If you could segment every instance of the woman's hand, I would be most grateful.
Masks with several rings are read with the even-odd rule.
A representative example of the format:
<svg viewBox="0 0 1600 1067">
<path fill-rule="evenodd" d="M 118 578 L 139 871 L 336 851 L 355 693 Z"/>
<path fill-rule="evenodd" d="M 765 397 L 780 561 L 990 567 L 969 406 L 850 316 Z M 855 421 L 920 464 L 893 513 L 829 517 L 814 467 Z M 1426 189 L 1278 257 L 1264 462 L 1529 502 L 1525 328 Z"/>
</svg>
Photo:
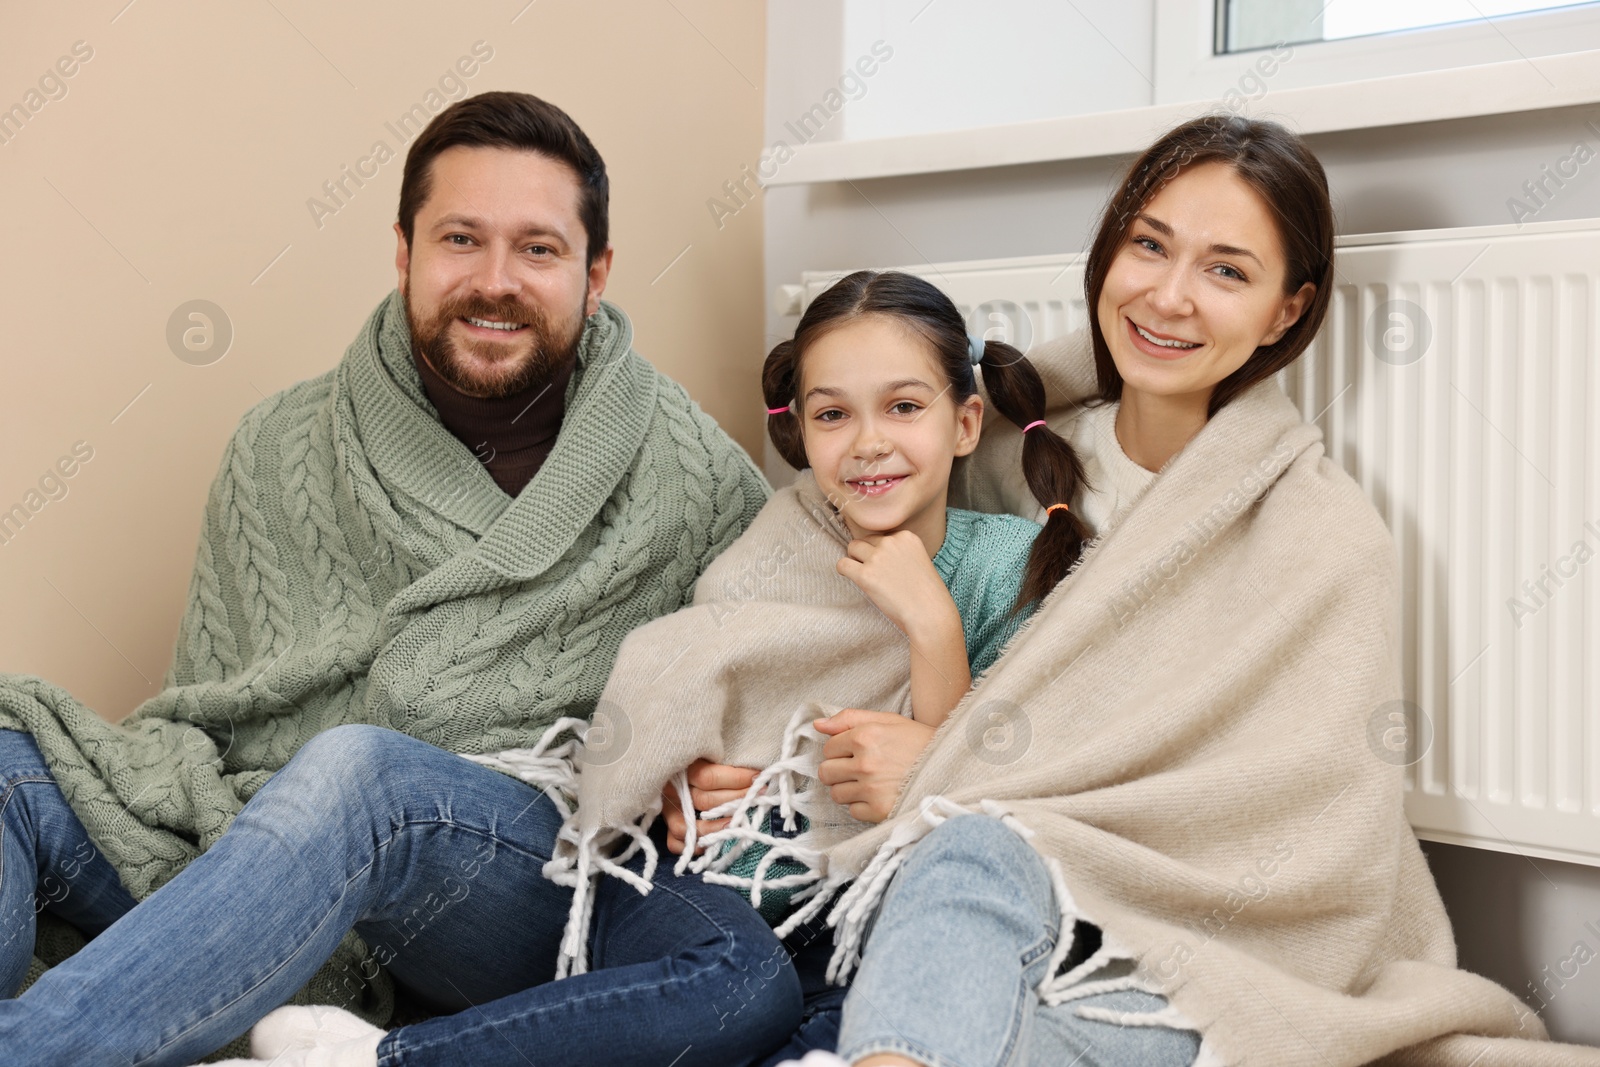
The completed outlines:
<svg viewBox="0 0 1600 1067">
<path fill-rule="evenodd" d="M 743 796 L 753 782 L 758 770 L 717 764 L 701 758 L 688 767 L 691 800 L 696 811 L 704 811 Z M 663 788 L 663 812 L 667 826 L 669 851 L 680 855 L 684 850 L 687 824 L 675 783 L 669 781 Z M 697 820 L 696 829 L 700 837 L 727 826 L 730 818 L 714 820 Z M 697 843 L 697 852 L 704 851 L 704 846 Z"/>
<path fill-rule="evenodd" d="M 839 573 L 856 584 L 874 605 L 913 641 L 925 635 L 941 634 L 952 626 L 959 634 L 961 627 L 959 613 L 945 583 L 940 577 L 921 538 L 910 529 L 851 541 L 836 567 Z"/>
<path fill-rule="evenodd" d="M 817 778 L 829 787 L 833 801 L 848 808 L 851 816 L 862 822 L 882 822 L 896 803 L 908 772 L 935 733 L 935 728 L 897 714 L 848 708 L 831 717 L 813 722 L 818 731 L 831 736 L 825 744 Z"/>
</svg>

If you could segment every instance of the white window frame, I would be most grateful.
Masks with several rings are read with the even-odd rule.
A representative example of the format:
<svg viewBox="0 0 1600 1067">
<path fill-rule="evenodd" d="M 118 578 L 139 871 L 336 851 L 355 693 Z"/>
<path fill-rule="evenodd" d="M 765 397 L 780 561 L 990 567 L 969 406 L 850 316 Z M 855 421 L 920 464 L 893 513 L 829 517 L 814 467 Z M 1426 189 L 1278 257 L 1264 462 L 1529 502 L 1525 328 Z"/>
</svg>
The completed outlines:
<svg viewBox="0 0 1600 1067">
<path fill-rule="evenodd" d="M 1231 91 L 1238 92 L 1247 72 L 1256 71 L 1257 78 L 1243 81 L 1246 96 L 1254 92 L 1297 89 L 1430 71 L 1443 71 L 1525 58 L 1537 67 L 1539 58 L 1600 48 L 1600 5 L 1524 13 L 1455 24 L 1317 42 L 1287 43 L 1293 54 L 1281 62 L 1271 49 L 1254 49 L 1219 55 L 1213 53 L 1219 4 L 1214 0 L 1155 0 L 1155 62 L 1154 105 L 1221 98 Z M 1464 108 L 1462 117 L 1478 112 Z"/>
<path fill-rule="evenodd" d="M 775 176 L 762 178 L 762 185 L 795 185 L 1132 154 L 1144 149 L 1155 135 L 1199 114 L 1220 109 L 1275 119 L 1304 134 L 1367 129 L 1600 103 L 1600 6 L 1504 16 L 1482 22 L 1294 45 L 1287 61 L 1271 49 L 1213 55 L 1215 0 L 1151 0 L 1156 5 L 1154 101 L 1149 106 L 1000 125 L 852 141 L 818 141 L 798 146 Z"/>
</svg>

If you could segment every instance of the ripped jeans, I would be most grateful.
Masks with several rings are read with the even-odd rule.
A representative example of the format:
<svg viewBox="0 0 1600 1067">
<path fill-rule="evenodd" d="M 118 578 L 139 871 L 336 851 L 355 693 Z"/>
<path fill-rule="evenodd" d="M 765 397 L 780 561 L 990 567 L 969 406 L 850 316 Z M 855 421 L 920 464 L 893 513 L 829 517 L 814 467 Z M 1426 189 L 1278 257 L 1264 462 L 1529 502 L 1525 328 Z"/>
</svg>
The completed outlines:
<svg viewBox="0 0 1600 1067">
<path fill-rule="evenodd" d="M 1076 1014 L 1080 1005 L 1141 1014 L 1159 1011 L 1168 1004 L 1162 996 L 1130 989 L 1096 994 L 1052 1006 L 1042 1003 L 1036 993 L 1059 937 L 1060 909 L 1048 870 L 1037 852 L 999 819 L 973 813 L 946 820 L 918 842 L 892 880 L 866 937 L 860 965 L 843 1005 L 837 1053 L 852 1063 L 875 1053 L 894 1053 L 936 1067 L 1191 1067 L 1198 1054 L 1201 1039 L 1195 1031 L 1087 1019 Z M 1108 976 L 1097 970 L 1088 980 Z M 1104 971 L 1129 965 L 1112 963 Z"/>
</svg>

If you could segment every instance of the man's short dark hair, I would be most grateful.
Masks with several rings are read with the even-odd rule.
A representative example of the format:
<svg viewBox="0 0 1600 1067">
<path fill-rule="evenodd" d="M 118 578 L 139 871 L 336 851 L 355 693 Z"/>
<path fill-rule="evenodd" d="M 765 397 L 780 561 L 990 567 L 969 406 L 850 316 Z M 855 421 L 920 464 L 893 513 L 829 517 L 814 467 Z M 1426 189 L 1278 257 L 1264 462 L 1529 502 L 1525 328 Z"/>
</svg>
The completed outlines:
<svg viewBox="0 0 1600 1067">
<path fill-rule="evenodd" d="M 431 161 L 444 150 L 459 145 L 509 148 L 536 152 L 570 166 L 580 185 L 579 216 L 587 237 L 586 264 L 591 265 L 609 243 L 608 209 L 609 185 L 603 159 L 583 131 L 564 111 L 538 97 L 522 92 L 490 91 L 459 101 L 436 116 L 413 143 L 406 157 L 400 194 L 398 220 L 408 248 L 412 243 L 415 217 L 431 193 Z"/>
</svg>

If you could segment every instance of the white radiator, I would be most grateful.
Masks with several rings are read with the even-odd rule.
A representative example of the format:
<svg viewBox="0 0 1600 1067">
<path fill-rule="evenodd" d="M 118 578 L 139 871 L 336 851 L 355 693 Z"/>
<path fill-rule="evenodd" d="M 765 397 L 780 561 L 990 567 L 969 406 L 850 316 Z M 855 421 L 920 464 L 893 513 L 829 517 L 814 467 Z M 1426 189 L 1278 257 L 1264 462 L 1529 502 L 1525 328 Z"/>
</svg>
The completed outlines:
<svg viewBox="0 0 1600 1067">
<path fill-rule="evenodd" d="M 1279 378 L 1288 396 L 1324 430 L 1327 452 L 1363 486 L 1395 536 L 1404 584 L 1404 673 L 1409 710 L 1388 729 L 1376 723 L 1374 748 L 1407 765 L 1407 812 L 1419 837 L 1600 866 L 1600 220 L 1346 237 L 1339 241 L 1336 290 L 1322 332 L 1305 356 Z M 940 285 L 969 317 L 969 328 L 1014 342 L 1051 339 L 1085 322 L 1082 254 L 902 267 Z M 793 312 L 845 272 L 809 273 L 788 294 Z"/>
</svg>

